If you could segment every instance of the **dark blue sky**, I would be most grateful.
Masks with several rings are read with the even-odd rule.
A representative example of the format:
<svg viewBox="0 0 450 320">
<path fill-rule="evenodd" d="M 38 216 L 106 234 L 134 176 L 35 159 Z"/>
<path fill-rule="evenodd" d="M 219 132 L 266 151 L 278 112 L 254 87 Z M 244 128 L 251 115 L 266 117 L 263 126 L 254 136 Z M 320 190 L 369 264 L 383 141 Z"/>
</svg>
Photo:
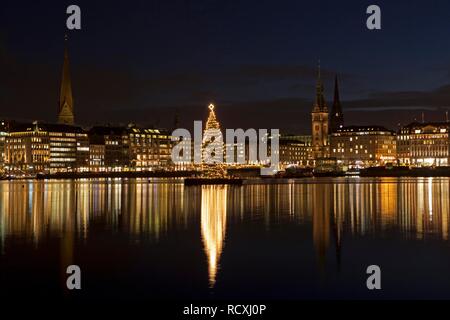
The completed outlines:
<svg viewBox="0 0 450 320">
<path fill-rule="evenodd" d="M 314 96 L 317 61 L 321 59 L 327 100 L 331 106 L 333 74 L 339 74 L 344 111 L 348 124 L 381 124 L 393 128 L 399 123 L 409 122 L 425 113 L 428 120 L 443 120 L 450 105 L 450 44 L 446 36 L 450 34 L 450 1 L 277 1 L 273 0 L 245 1 L 182 0 L 112 1 L 41 2 L 4 0 L 0 5 L 0 117 L 54 120 L 56 115 L 66 17 L 65 10 L 69 4 L 78 4 L 82 11 L 82 30 L 69 33 L 70 52 L 77 122 L 84 124 L 110 122 L 115 123 L 132 121 L 169 127 L 178 109 L 182 123 L 187 126 L 197 119 L 204 119 L 208 102 L 216 102 L 219 119 L 228 127 L 278 128 L 291 132 L 309 132 L 310 110 Z M 382 30 L 371 31 L 366 28 L 366 7 L 371 4 L 380 5 L 382 12 Z"/>
</svg>

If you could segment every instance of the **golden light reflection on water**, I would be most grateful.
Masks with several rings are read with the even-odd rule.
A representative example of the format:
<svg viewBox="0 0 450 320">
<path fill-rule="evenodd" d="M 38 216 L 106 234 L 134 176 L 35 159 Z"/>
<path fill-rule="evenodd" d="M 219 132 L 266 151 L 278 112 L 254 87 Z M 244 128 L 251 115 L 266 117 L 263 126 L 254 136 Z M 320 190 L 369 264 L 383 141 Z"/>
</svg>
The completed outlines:
<svg viewBox="0 0 450 320">
<path fill-rule="evenodd" d="M 4 181 L 0 183 L 0 236 L 2 240 L 8 236 L 31 239 L 38 244 L 42 236 L 54 236 L 59 237 L 68 232 L 75 232 L 78 238 L 87 238 L 90 224 L 96 221 L 101 221 L 112 231 L 122 230 L 135 235 L 147 235 L 155 240 L 173 226 L 180 227 L 187 226 L 187 214 L 195 200 L 185 207 L 186 197 L 191 197 L 190 192 L 185 192 L 181 184 L 174 184 L 169 181 L 152 183 L 146 180 L 130 181 L 112 180 L 86 181 L 16 181 L 8 182 Z"/>
<path fill-rule="evenodd" d="M 210 287 L 213 287 L 216 281 L 217 270 L 219 266 L 220 257 L 222 253 L 226 230 L 227 206 L 227 186 L 203 186 L 201 195 L 202 199 L 201 214 L 201 233 L 208 262 L 209 278 Z"/>
<path fill-rule="evenodd" d="M 181 180 L 159 179 L 126 179 L 59 181 L 0 181 L 0 252 L 5 253 L 9 238 L 20 238 L 39 246 L 43 239 L 51 237 L 61 238 L 61 259 L 71 261 L 74 241 L 87 241 L 94 225 L 100 225 L 102 229 L 114 234 L 119 232 L 127 234 L 134 241 L 157 241 L 179 230 L 201 230 L 190 234 L 202 239 L 208 263 L 210 285 L 215 283 L 225 239 L 227 222 L 240 223 L 260 223 L 269 231 L 274 224 L 285 223 L 303 225 L 311 228 L 315 251 L 321 261 L 332 242 L 336 243 L 336 249 L 338 256 L 343 235 L 362 236 L 369 234 L 381 237 L 391 231 L 405 239 L 421 240 L 431 237 L 448 241 L 450 199 L 449 194 L 450 184 L 447 178 L 353 179 L 324 179 L 300 180 L 276 184 L 264 183 L 253 183 L 242 186 L 216 187 L 184 187 Z"/>
</svg>

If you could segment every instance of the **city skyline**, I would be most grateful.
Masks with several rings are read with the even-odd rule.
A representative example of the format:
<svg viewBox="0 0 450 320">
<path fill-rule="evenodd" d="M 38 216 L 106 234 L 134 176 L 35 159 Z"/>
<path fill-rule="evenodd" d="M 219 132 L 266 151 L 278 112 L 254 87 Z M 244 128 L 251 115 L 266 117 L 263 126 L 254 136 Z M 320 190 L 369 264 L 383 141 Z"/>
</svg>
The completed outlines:
<svg viewBox="0 0 450 320">
<path fill-rule="evenodd" d="M 76 110 L 73 97 L 69 53 L 69 37 L 67 33 L 64 36 L 64 45 L 63 62 L 61 66 L 61 73 L 59 87 L 58 109 L 56 115 L 53 119 L 30 119 L 22 118 L 16 119 L 8 117 L 2 118 L 5 120 L 24 122 L 30 122 L 37 121 L 47 123 L 58 123 L 72 125 L 78 125 L 84 127 L 94 127 L 98 125 L 114 126 L 139 125 L 155 127 L 159 125 L 159 120 L 150 124 L 144 121 L 127 121 L 127 118 L 117 122 L 112 122 L 105 119 L 104 123 L 96 122 L 78 122 L 75 120 Z M 348 110 L 343 109 L 340 97 L 339 76 L 337 72 L 333 78 L 333 82 L 334 90 L 328 90 L 333 92 L 327 95 L 323 84 L 323 75 L 325 72 L 326 77 L 330 76 L 329 71 L 324 72 L 321 68 L 321 63 L 319 58 L 316 73 L 318 77 L 316 80 L 315 98 L 310 101 L 313 108 L 318 102 L 325 105 L 326 112 L 330 114 L 326 122 L 329 127 L 327 130 L 331 133 L 344 124 L 344 117 L 345 111 L 352 113 L 352 109 Z M 166 126 L 158 126 L 164 129 L 168 128 L 175 129 L 175 125 L 180 123 L 180 115 L 187 116 L 177 107 L 172 110 L 172 119 L 165 119 Z M 422 111 L 419 115 L 414 115 L 410 122 L 403 125 L 409 125 L 413 123 L 425 122 L 425 111 Z M 289 132 L 283 128 L 281 129 L 284 134 L 309 134 L 312 128 L 303 127 L 299 132 Z M 431 122 L 448 122 L 448 111 L 442 111 L 444 118 Z M 389 128 L 399 132 L 402 124 L 399 122 L 395 128 Z M 352 120 L 349 125 L 359 125 L 358 120 Z M 365 125 L 367 126 L 378 125 L 372 121 Z M 330 95 L 334 97 L 329 100 L 325 97 Z M 205 106 L 195 106 L 203 110 Z M 436 114 L 432 117 L 436 119 Z M 170 118 L 170 114 L 166 116 Z"/>
<path fill-rule="evenodd" d="M 227 173 L 227 169 L 261 168 L 261 175 L 289 175 L 290 167 L 303 168 L 295 175 L 308 176 L 359 174 L 374 174 L 367 171 L 358 170 L 378 167 L 382 169 L 397 166 L 397 174 L 408 175 L 410 167 L 447 167 L 450 159 L 449 142 L 450 123 L 446 112 L 446 122 L 426 122 L 423 111 L 421 123 L 415 121 L 399 127 L 397 132 L 378 125 L 350 125 L 344 121 L 344 112 L 341 105 L 338 76 L 334 80 L 334 99 L 330 108 L 325 98 L 322 72 L 320 61 L 317 67 L 316 92 L 311 111 L 311 135 L 296 135 L 281 133 L 275 128 L 257 138 L 255 129 L 234 131 L 234 138 L 224 142 L 221 126 L 216 116 L 214 104 L 210 104 L 201 145 L 201 162 L 192 161 L 192 151 L 196 160 L 196 138 L 192 139 L 190 132 L 182 128 L 183 133 L 178 133 L 179 112 L 175 113 L 173 131 L 129 123 L 116 126 L 109 124 L 85 127 L 76 124 L 76 110 L 73 96 L 67 34 L 64 40 L 64 52 L 56 124 L 35 121 L 24 123 L 14 120 L 1 121 L 0 134 L 0 161 L 3 178 L 29 176 L 42 178 L 44 174 L 112 174 L 134 172 L 170 171 L 173 176 L 177 170 L 189 175 L 195 170 L 210 181 L 234 176 Z M 268 143 L 270 139 L 270 146 L 265 153 L 261 151 Z M 258 157 L 254 157 L 256 148 L 259 148 Z M 223 162 L 225 152 L 227 161 Z M 240 161 L 235 161 L 236 154 Z"/>
<path fill-rule="evenodd" d="M 255 7 L 250 4 L 212 4 L 203 2 L 179 1 L 168 3 L 153 0 L 147 4 L 139 2 L 132 8 L 114 4 L 103 6 L 81 2 L 83 21 L 82 30 L 69 33 L 74 92 L 79 124 L 92 125 L 102 123 L 139 122 L 160 127 L 171 127 L 176 113 L 180 113 L 180 126 L 187 127 L 195 120 L 206 119 L 205 105 L 215 103 L 225 128 L 278 128 L 289 133 L 306 133 L 310 131 L 309 112 L 313 101 L 317 60 L 321 58 L 326 102 L 332 102 L 335 74 L 339 75 L 342 105 L 348 124 L 381 125 L 394 129 L 420 119 L 424 113 L 427 121 L 444 121 L 449 99 L 446 53 L 450 52 L 445 42 L 440 44 L 438 53 L 429 50 L 439 41 L 440 32 L 435 32 L 437 28 L 445 29 L 446 20 L 440 12 L 446 12 L 447 2 L 436 2 L 429 8 L 417 2 L 407 7 L 382 1 L 378 4 L 383 8 L 383 29 L 372 33 L 363 28 L 366 16 L 364 4 L 340 6 L 324 0 L 316 4 L 298 4 L 287 1 L 271 13 L 266 1 Z M 46 31 L 40 42 L 35 41 L 34 30 L 27 30 L 2 14 L 0 28 L 0 64 L 3 71 L 1 78 L 0 111 L 3 117 L 33 120 L 54 121 L 54 107 L 58 100 L 64 20 L 62 13 L 51 15 L 58 7 L 30 4 L 23 13 L 25 19 L 36 12 L 42 18 L 39 22 Z M 417 16 L 422 9 L 434 14 L 433 22 L 419 26 L 408 22 L 393 25 L 392 18 L 401 8 L 403 15 Z M 305 13 L 321 14 L 335 24 L 336 29 L 323 26 Z M 406 41 L 405 33 L 409 28 L 423 30 L 411 44 Z M 270 22 L 259 34 L 251 24 L 259 19 Z M 6 11 L 15 12 L 20 8 L 8 3 Z M 139 15 L 141 23 L 133 23 L 128 17 Z M 112 21 L 121 17 L 123 22 L 118 25 Z M 424 40 L 424 33 L 435 35 Z M 21 94 L 24 89 L 29 95 Z"/>
<path fill-rule="evenodd" d="M 396 0 L 350 0 L 338 2 L 330 0 L 136 0 L 18 1 L 4 0 L 0 5 L 0 262 L 1 302 L 18 314 L 25 309 L 33 312 L 65 309 L 57 314 L 96 308 L 102 313 L 148 314 L 163 319 L 238 318 L 242 317 L 288 319 L 321 308 L 335 313 L 351 307 L 351 301 L 372 301 L 450 299 L 450 114 L 450 43 L 446 41 L 450 25 L 450 0 Z M 364 309 L 385 312 L 381 308 L 365 305 Z"/>
</svg>

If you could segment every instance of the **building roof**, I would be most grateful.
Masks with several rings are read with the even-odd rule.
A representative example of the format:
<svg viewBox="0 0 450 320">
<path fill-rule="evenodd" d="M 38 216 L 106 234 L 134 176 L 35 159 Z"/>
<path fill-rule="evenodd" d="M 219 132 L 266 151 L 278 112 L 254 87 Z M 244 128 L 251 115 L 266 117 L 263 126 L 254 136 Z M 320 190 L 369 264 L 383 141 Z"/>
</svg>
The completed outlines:
<svg viewBox="0 0 450 320">
<path fill-rule="evenodd" d="M 288 135 L 281 134 L 279 138 L 279 142 L 282 143 L 292 143 L 306 145 L 310 145 L 312 140 L 312 137 L 309 135 L 300 135 L 286 134 Z"/>
<path fill-rule="evenodd" d="M 378 125 L 371 125 L 369 126 L 345 126 L 337 130 L 336 133 L 356 132 L 387 132 L 394 133 L 394 131 Z"/>
<path fill-rule="evenodd" d="M 429 126 L 444 127 L 449 127 L 450 125 L 450 123 L 446 122 L 413 122 L 403 127 L 404 128 L 421 128 Z"/>
<path fill-rule="evenodd" d="M 168 135 L 169 133 L 164 129 L 146 128 L 134 126 L 94 126 L 89 130 L 89 134 L 94 135 L 94 134 L 99 135 L 114 135 L 135 134 L 161 134 Z"/>
<path fill-rule="evenodd" d="M 89 130 L 89 134 L 92 135 L 122 135 L 127 134 L 127 127 L 111 126 L 94 126 Z"/>
<path fill-rule="evenodd" d="M 446 122 L 420 122 L 422 123 L 417 122 L 413 122 L 401 128 L 400 131 L 401 132 L 405 133 L 405 130 L 409 131 L 407 132 L 411 132 L 414 130 L 424 130 L 424 131 L 420 133 L 433 133 L 438 129 L 447 129 L 447 132 L 450 126 L 450 123 Z"/>
<path fill-rule="evenodd" d="M 10 123 L 10 132 L 19 132 L 36 131 L 34 130 L 51 132 L 74 133 L 82 133 L 84 132 L 81 127 L 63 124 L 58 124 L 46 123 L 35 122 L 31 123 Z"/>
</svg>

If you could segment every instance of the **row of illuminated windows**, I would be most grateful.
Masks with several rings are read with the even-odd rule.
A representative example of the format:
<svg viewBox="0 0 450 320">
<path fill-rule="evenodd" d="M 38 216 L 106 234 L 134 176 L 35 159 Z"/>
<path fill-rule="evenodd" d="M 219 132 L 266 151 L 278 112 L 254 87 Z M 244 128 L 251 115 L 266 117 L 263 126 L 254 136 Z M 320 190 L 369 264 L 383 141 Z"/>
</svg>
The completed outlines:
<svg viewBox="0 0 450 320">
<path fill-rule="evenodd" d="M 34 149 L 32 153 L 34 154 L 41 155 L 49 155 L 49 151 L 47 150 L 43 150 L 36 149 L 35 151 Z"/>
<path fill-rule="evenodd" d="M 411 152 L 413 154 L 448 154 L 448 151 L 449 150 L 441 148 L 443 149 L 434 149 L 430 150 L 418 149 L 412 149 Z"/>
<path fill-rule="evenodd" d="M 361 145 L 351 144 L 347 145 L 344 143 L 338 143 L 337 146 L 338 149 L 345 148 L 354 149 L 358 150 L 359 149 L 373 148 L 378 149 L 385 149 L 394 148 L 394 145 L 386 144 L 377 144 L 377 146 L 373 146 L 373 147 Z"/>
<path fill-rule="evenodd" d="M 136 166 L 142 167 L 149 166 L 155 166 L 160 164 L 156 161 L 140 161 L 136 163 Z"/>
<path fill-rule="evenodd" d="M 74 153 L 58 153 L 60 152 L 53 153 L 52 151 L 51 156 L 54 157 L 65 157 L 70 156 L 74 157 L 77 155 Z"/>
<path fill-rule="evenodd" d="M 48 158 L 48 156 L 42 155 L 33 155 L 33 161 L 34 163 L 39 162 L 47 162 Z"/>
<path fill-rule="evenodd" d="M 50 162 L 72 162 L 76 161 L 76 158 L 52 158 L 51 157 Z"/>
<path fill-rule="evenodd" d="M 52 136 L 56 136 L 60 137 L 65 136 L 70 137 L 74 137 L 77 135 L 74 133 L 63 133 L 49 132 L 49 135 Z"/>
<path fill-rule="evenodd" d="M 52 147 L 51 149 L 52 153 L 53 151 L 66 152 L 72 152 L 76 149 L 74 148 L 65 148 L 61 147 L 55 148 Z"/>
<path fill-rule="evenodd" d="M 138 154 L 136 157 L 137 160 L 143 160 L 158 159 L 159 154 L 151 155 L 144 155 L 146 154 L 142 155 Z"/>
<path fill-rule="evenodd" d="M 363 139 L 363 142 L 366 143 L 368 142 L 370 144 L 396 144 L 396 140 L 394 139 L 379 139 L 371 140 Z M 354 137 L 351 137 L 347 140 L 351 142 L 355 141 L 358 141 L 358 137 L 352 138 Z M 340 144 L 344 145 L 345 142 L 339 143 L 338 141 L 338 146 L 342 145 Z M 341 141 L 343 140 L 342 138 Z"/>
<path fill-rule="evenodd" d="M 367 135 L 371 135 L 390 136 L 394 136 L 396 135 L 391 132 L 377 131 L 373 131 L 367 132 L 369 131 L 366 131 L 362 132 L 355 132 L 351 133 L 354 135 L 358 135 L 362 136 Z"/>
<path fill-rule="evenodd" d="M 448 140 L 415 140 L 410 142 L 411 145 L 446 145 L 448 144 Z"/>
<path fill-rule="evenodd" d="M 415 140 L 434 139 L 432 140 L 442 139 L 446 140 L 449 138 L 448 134 L 419 134 L 415 135 L 402 135 L 398 136 L 398 140 L 404 140 L 402 141 L 409 140 Z"/>
<path fill-rule="evenodd" d="M 66 142 L 70 142 L 74 143 L 78 140 L 75 138 L 51 138 L 50 141 L 54 142 L 52 141 Z"/>
<path fill-rule="evenodd" d="M 355 149 L 352 148 L 348 149 L 350 153 L 361 154 L 368 154 L 368 150 L 366 149 Z M 333 148 L 333 153 L 344 153 L 346 152 L 345 150 L 347 149 L 343 148 Z M 388 149 L 383 151 L 386 151 L 384 152 L 383 153 L 391 154 L 393 150 L 388 148 L 384 148 L 382 149 Z M 380 149 L 379 151 L 381 151 Z"/>
<path fill-rule="evenodd" d="M 411 145 L 410 148 L 412 150 L 448 150 L 448 146 L 442 145 Z"/>
</svg>

